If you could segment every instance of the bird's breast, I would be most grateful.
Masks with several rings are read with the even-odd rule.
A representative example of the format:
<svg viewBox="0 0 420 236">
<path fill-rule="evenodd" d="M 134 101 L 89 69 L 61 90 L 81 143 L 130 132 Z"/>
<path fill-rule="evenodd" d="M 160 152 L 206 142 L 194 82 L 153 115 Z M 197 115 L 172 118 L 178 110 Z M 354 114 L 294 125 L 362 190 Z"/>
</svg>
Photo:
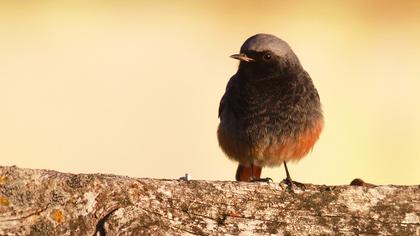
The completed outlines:
<svg viewBox="0 0 420 236">
<path fill-rule="evenodd" d="M 318 138 L 323 126 L 323 121 L 319 99 L 316 91 L 312 84 L 299 83 L 295 84 L 279 83 L 275 81 L 257 81 L 260 83 L 243 83 L 227 95 L 227 105 L 222 114 L 218 132 L 219 144 L 228 156 L 241 162 L 247 161 L 251 158 L 263 165 L 278 165 L 284 160 L 299 159 L 310 150 Z"/>
</svg>

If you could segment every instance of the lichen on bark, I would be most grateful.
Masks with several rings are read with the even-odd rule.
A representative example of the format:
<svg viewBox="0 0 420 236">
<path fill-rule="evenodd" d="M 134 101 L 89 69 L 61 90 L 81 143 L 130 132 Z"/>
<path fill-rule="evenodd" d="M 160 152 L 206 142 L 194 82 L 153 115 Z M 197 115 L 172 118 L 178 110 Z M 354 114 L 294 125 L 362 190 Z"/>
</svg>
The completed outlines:
<svg viewBox="0 0 420 236">
<path fill-rule="evenodd" d="M 131 178 L 123 176 L 96 174 L 70 174 L 47 170 L 22 169 L 15 167 L 0 167 L 0 235 L 165 235 L 229 235 L 246 234 L 254 235 L 263 234 L 292 235 L 329 235 L 333 234 L 352 235 L 358 234 L 401 235 L 420 235 L 420 186 L 377 186 L 373 185 L 359 186 L 331 186 L 307 184 L 305 189 L 296 189 L 290 192 L 285 185 L 276 183 L 250 183 L 223 181 L 203 181 L 167 180 L 140 178 Z"/>
</svg>

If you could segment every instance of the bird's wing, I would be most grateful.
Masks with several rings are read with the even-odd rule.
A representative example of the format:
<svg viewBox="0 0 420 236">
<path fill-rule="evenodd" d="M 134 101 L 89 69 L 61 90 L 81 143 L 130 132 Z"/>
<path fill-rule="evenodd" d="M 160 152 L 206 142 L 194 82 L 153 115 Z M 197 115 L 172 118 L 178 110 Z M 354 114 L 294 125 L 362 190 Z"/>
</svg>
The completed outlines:
<svg viewBox="0 0 420 236">
<path fill-rule="evenodd" d="M 218 115 L 219 119 L 221 114 L 222 113 L 224 108 L 226 107 L 227 99 L 227 98 L 232 91 L 233 87 L 233 82 L 236 78 L 236 75 L 235 75 L 231 77 L 227 84 L 225 92 L 221 99 L 219 106 Z"/>
<path fill-rule="evenodd" d="M 307 85 L 311 87 L 312 95 L 313 96 L 317 99 L 319 100 L 320 98 L 316 88 L 315 87 L 311 78 L 309 74 L 304 70 L 302 70 L 302 72 L 298 75 L 302 81 L 304 81 Z"/>
</svg>

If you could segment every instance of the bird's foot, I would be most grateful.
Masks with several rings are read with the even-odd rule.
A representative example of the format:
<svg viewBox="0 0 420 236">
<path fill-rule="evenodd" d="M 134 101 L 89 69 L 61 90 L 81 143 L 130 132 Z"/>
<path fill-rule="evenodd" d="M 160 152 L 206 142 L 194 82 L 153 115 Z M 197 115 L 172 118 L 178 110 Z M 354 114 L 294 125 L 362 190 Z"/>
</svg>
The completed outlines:
<svg viewBox="0 0 420 236">
<path fill-rule="evenodd" d="M 250 178 L 250 182 L 259 182 L 272 183 L 273 181 L 272 179 L 268 177 L 264 178 L 260 178 L 252 177 Z"/>
<path fill-rule="evenodd" d="M 283 180 L 282 183 L 285 183 L 288 187 L 289 190 L 293 190 L 293 187 L 297 187 L 303 190 L 307 189 L 306 188 L 305 184 L 295 181 L 294 182 L 291 178 L 287 178 Z"/>
</svg>

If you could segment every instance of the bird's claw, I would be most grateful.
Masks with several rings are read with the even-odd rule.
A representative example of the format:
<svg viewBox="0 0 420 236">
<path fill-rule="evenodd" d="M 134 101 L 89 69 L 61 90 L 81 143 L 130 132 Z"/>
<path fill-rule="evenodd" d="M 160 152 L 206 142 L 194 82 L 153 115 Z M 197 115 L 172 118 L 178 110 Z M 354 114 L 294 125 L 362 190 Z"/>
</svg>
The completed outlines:
<svg viewBox="0 0 420 236">
<path fill-rule="evenodd" d="M 289 190 L 293 190 L 293 186 L 297 187 L 303 190 L 307 189 L 306 188 L 305 184 L 295 181 L 294 182 L 291 178 L 287 178 L 283 180 L 282 183 L 285 183 L 288 187 Z"/>
</svg>

